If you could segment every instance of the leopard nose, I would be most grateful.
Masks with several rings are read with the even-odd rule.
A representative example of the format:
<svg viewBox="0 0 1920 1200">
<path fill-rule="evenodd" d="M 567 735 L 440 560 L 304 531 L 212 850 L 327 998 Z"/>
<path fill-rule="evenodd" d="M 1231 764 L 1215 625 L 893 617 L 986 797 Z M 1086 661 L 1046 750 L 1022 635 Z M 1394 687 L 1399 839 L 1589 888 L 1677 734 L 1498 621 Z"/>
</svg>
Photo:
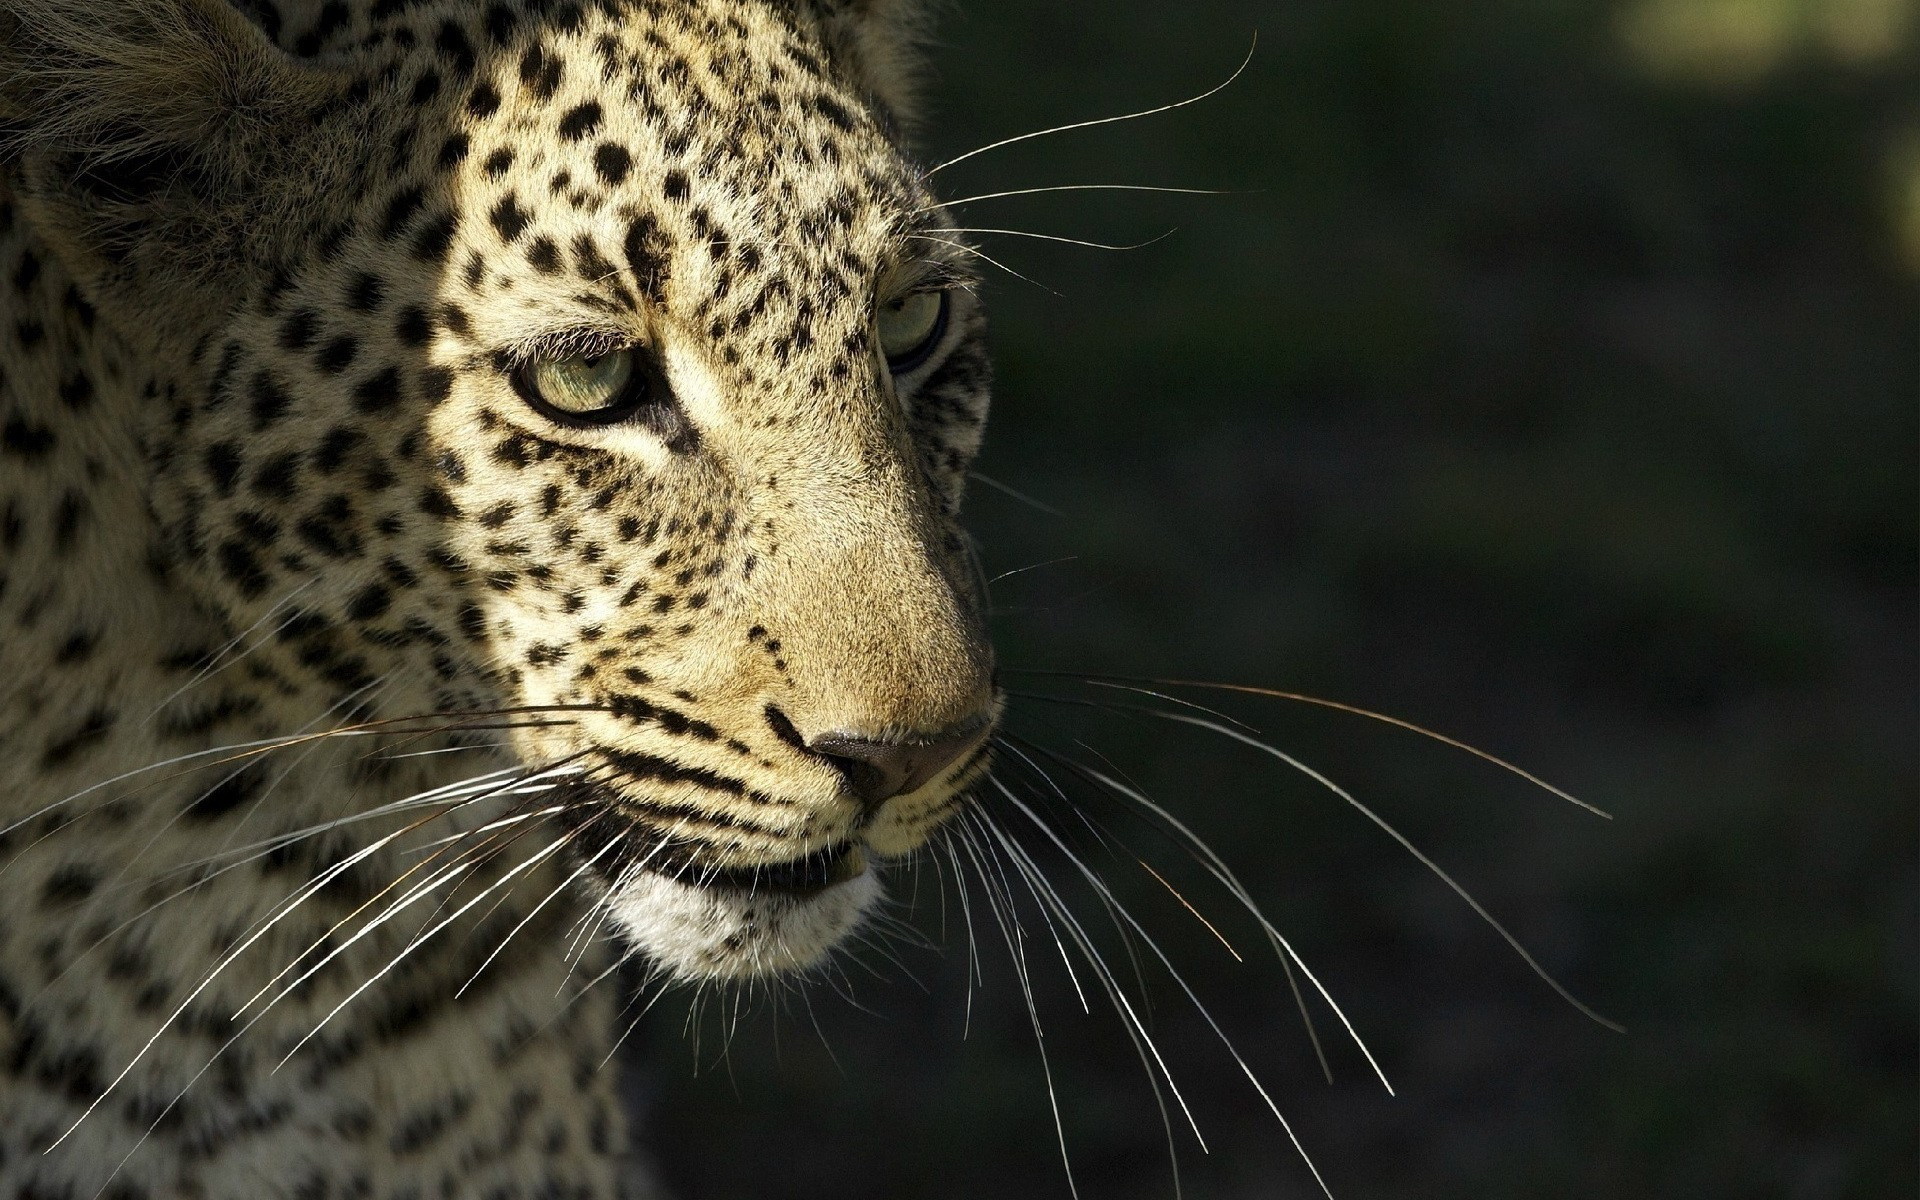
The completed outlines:
<svg viewBox="0 0 1920 1200">
<path fill-rule="evenodd" d="M 876 807 L 892 797 L 919 789 L 980 743 L 987 729 L 986 722 L 977 720 L 930 736 L 904 739 L 880 740 L 839 732 L 826 734 L 809 741 L 808 749 L 833 761 L 845 777 L 849 790 L 867 807 Z"/>
</svg>

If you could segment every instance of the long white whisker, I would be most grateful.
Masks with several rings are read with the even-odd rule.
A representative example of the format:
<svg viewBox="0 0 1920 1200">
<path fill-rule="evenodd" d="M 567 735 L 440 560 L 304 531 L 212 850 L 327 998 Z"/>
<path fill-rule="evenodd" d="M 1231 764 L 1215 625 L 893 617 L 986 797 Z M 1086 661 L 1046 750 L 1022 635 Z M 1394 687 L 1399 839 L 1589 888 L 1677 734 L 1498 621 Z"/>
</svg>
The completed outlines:
<svg viewBox="0 0 1920 1200">
<path fill-rule="evenodd" d="M 996 199 L 1057 192 L 1110 191 L 1199 195 L 1227 195 L 1232 193 L 1219 189 L 1120 184 L 1076 184 L 1041 186 L 977 194 L 956 199 L 945 200 L 913 210 L 916 214 L 958 207 L 966 204 Z"/>
<path fill-rule="evenodd" d="M 1227 79 L 1202 93 L 1183 100 L 1121 115 L 1064 124 L 999 140 L 951 158 L 927 170 L 925 174 L 928 178 L 961 162 L 1003 147 L 1054 134 L 1141 118 L 1193 105 L 1211 97 L 1234 83 L 1250 64 L 1257 44 L 1257 33 L 1243 61 Z"/>
<path fill-rule="evenodd" d="M 512 880 L 542 862 L 567 842 L 567 836 L 553 841 L 517 866 L 504 873 L 500 878 L 436 924 L 410 941 L 395 958 L 354 989 L 334 1007 L 280 1059 L 272 1070 L 276 1071 L 285 1064 L 351 1002 L 380 980 L 414 949 L 453 923 L 499 888 L 509 885 Z M 364 930 L 355 934 L 356 939 L 363 934 Z"/>
<path fill-rule="evenodd" d="M 1040 511 L 1056 517 L 1065 517 L 1064 513 L 1060 510 L 1044 503 L 996 479 L 974 470 L 968 472 L 970 478 Z"/>
<path fill-rule="evenodd" d="M 204 680 L 240 661 L 268 640 L 265 636 L 230 657 L 236 646 L 241 646 L 250 636 L 284 607 L 290 604 L 320 579 L 317 575 L 306 580 L 268 608 L 261 616 L 209 656 L 192 677 L 153 707 L 141 724 L 149 724 L 173 701 Z M 276 635 L 298 618 L 296 611 L 277 626 L 268 637 Z"/>
<path fill-rule="evenodd" d="M 1080 925 L 1039 866 L 1020 843 L 983 813 L 982 819 L 1033 889 L 1037 902 L 1056 910 L 1101 982 L 1142 1067 L 1151 1088 L 1162 1120 L 1177 1199 L 1183 1194 L 1177 1147 L 1160 1077 L 1166 1076 L 1165 1087 L 1173 1092 L 1204 1153 L 1207 1146 L 1144 1024 L 1126 1001 L 1123 990 L 1088 933 Z"/>
<path fill-rule="evenodd" d="M 1602 1015 L 1577 998 L 1537 961 L 1521 942 L 1457 881 L 1386 820 L 1320 772 L 1268 744 L 1219 723 L 1182 714 L 1158 713 L 1164 719 L 1210 729 L 1267 753 L 1302 773 L 1336 795 L 1382 830 L 1444 883 L 1495 931 L 1533 971 L 1570 1005 L 1593 1021 L 1616 1032 L 1625 1032 L 1624 1026 Z"/>
<path fill-rule="evenodd" d="M 1042 1067 L 1047 1093 L 1070 1195 L 1077 1200 L 1078 1192 L 1065 1135 L 1058 1097 L 1025 956 L 1025 933 L 1011 907 L 1014 898 L 1008 893 L 1004 902 L 1010 907 L 1004 915 L 1001 910 L 1002 901 L 996 897 L 993 882 L 982 860 L 987 857 L 986 848 L 976 844 L 968 821 L 969 831 L 965 843 L 976 870 L 987 889 L 991 907 L 1005 939 L 1028 1013 Z"/>
<path fill-rule="evenodd" d="M 617 845 L 617 840 L 609 839 L 595 855 L 583 862 L 572 872 L 567 875 L 528 912 L 501 941 L 473 973 L 454 994 L 455 998 L 461 996 L 498 956 L 522 929 L 534 919 L 544 907 L 589 870 L 600 857 Z"/>
<path fill-rule="evenodd" d="M 64 1132 L 48 1146 L 48 1152 L 59 1146 L 113 1093 L 185 1010 L 220 977 L 228 967 L 287 916 L 334 879 L 401 836 L 404 831 L 396 831 L 372 843 L 325 870 L 278 905 L 278 911 L 261 921 L 256 928 L 218 961 L 210 972 L 160 1024 L 125 1066 Z"/>
<path fill-rule="evenodd" d="M 1178 229 L 1170 229 L 1161 234 L 1137 243 L 1114 244 L 1016 229 L 980 227 L 949 227 L 929 229 L 927 233 L 979 234 L 1011 236 L 1074 245 L 1086 248 L 1115 251 L 1130 251 L 1144 248 L 1160 242 L 1173 235 Z"/>
<path fill-rule="evenodd" d="M 1110 791 L 1141 806 L 1180 836 L 1198 861 L 1259 924 L 1285 971 L 1291 993 L 1324 1076 L 1331 1082 L 1333 1075 L 1311 1015 L 1300 992 L 1293 972 L 1296 965 L 1326 1002 L 1390 1094 L 1394 1091 L 1378 1062 L 1346 1014 L 1285 937 L 1281 935 L 1228 865 L 1196 832 L 1138 788 L 1079 762 L 1042 750 Z"/>
<path fill-rule="evenodd" d="M 1152 951 L 1206 1023 L 1266 1104 L 1328 1200 L 1333 1200 L 1331 1191 L 1294 1131 L 1261 1081 L 1156 941 L 1122 908 L 1118 910 Z M 1105 884 L 1019 796 L 1002 786 L 1000 790 L 1030 822 L 1046 836 L 1096 891 L 1110 894 Z"/>
<path fill-rule="evenodd" d="M 1123 1018 L 1123 1024 L 1130 1024 L 1158 1067 L 1203 1152 L 1207 1150 L 1206 1141 L 1170 1070 L 1139 1016 L 1098 953 L 1092 940 L 1024 848 L 1003 829 L 981 813 L 982 823 L 1002 845 L 1010 861 L 1025 865 L 1030 882 L 1037 878 L 1074 934 L 1083 951 L 1107 985 L 1109 998 Z M 996 789 L 1020 803 L 1002 781 L 995 779 Z M 1109 894 L 1107 898 L 1137 929 L 1137 924 Z M 1075 865 L 1087 870 L 1075 859 Z"/>
<path fill-rule="evenodd" d="M 915 233 L 908 236 L 916 239 L 928 241 L 954 249 L 985 262 L 1014 278 L 1045 291 L 1054 296 L 1064 298 L 1061 293 L 1017 271 L 975 247 L 959 241 L 931 236 L 925 233 Z"/>
</svg>

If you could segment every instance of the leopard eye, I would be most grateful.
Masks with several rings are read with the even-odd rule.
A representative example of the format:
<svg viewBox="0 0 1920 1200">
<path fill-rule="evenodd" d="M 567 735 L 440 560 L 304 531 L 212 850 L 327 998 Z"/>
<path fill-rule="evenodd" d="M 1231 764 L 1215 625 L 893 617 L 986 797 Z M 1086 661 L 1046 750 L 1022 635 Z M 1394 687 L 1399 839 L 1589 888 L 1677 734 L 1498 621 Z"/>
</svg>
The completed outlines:
<svg viewBox="0 0 1920 1200">
<path fill-rule="evenodd" d="M 635 351 L 623 348 L 596 355 L 581 355 L 533 360 L 518 369 L 514 380 L 523 396 L 544 414 L 567 423 L 609 424 L 625 419 L 649 399 L 650 386 L 646 373 L 638 368 Z"/>
<path fill-rule="evenodd" d="M 945 291 L 913 293 L 882 304 L 876 314 L 876 331 L 880 347 L 891 372 L 897 375 L 906 373 L 923 364 L 937 346 L 946 328 L 948 312 L 948 296 Z"/>
</svg>

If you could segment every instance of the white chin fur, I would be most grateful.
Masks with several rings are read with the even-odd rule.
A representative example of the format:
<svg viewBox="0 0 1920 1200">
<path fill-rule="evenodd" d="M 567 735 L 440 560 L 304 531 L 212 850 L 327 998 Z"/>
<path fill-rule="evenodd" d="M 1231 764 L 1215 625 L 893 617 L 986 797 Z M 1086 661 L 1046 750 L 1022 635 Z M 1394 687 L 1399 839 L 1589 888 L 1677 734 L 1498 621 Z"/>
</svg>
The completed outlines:
<svg viewBox="0 0 1920 1200">
<path fill-rule="evenodd" d="M 871 869 L 804 899 L 785 894 L 701 889 L 646 872 L 622 885 L 608 898 L 611 914 L 629 943 L 672 974 L 686 980 L 744 978 L 803 970 L 820 962 L 854 930 L 881 895 L 882 887 Z"/>
</svg>

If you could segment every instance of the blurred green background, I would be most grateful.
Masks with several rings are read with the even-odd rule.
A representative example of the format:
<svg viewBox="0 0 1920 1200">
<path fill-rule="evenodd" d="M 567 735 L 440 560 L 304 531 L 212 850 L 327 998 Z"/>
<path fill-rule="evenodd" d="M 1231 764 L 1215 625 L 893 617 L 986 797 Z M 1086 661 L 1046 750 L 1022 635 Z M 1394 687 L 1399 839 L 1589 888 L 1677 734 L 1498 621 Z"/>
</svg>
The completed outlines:
<svg viewBox="0 0 1920 1200">
<path fill-rule="evenodd" d="M 1222 94 L 1178 112 L 1008 146 L 940 175 L 949 197 L 1051 184 L 1128 183 L 1232 190 L 1214 197 L 1072 192 L 967 205 L 967 224 L 1117 242 L 1172 236 L 1124 253 L 988 234 L 982 248 L 1033 284 L 988 269 L 1000 384 L 983 473 L 1055 511 L 976 485 L 970 516 L 993 574 L 1032 567 L 995 584 L 997 638 L 1008 666 L 1230 680 L 1310 692 L 1404 715 L 1511 758 L 1615 814 L 1603 822 L 1464 755 L 1387 726 L 1279 701 L 1215 701 L 1373 806 L 1462 881 L 1578 994 L 1630 1028 L 1611 1034 L 1557 999 L 1456 897 L 1361 816 L 1276 759 L 1214 734 L 1135 713 L 1016 700 L 1009 728 L 1061 754 L 1112 762 L 1216 845 L 1362 1029 L 1400 1093 L 1389 1098 L 1318 1008 L 1336 1082 L 1322 1082 L 1280 970 L 1230 900 L 1164 838 L 1063 777 L 1073 808 L 1014 765 L 1003 774 L 1095 861 L 1261 1076 L 1338 1197 L 1906 1197 L 1916 1192 L 1916 1129 L 1916 405 L 1920 389 L 1920 7 L 1908 0 L 1191 0 L 1185 3 L 967 1 L 942 15 L 925 147 L 931 162 L 1003 136 L 1187 97 L 1227 77 L 1258 31 L 1252 65 Z M 870 950 L 803 996 L 665 1002 L 643 1022 L 645 1100 L 662 1169 L 685 1200 L 1070 1196 L 1024 996 L 976 883 L 977 986 L 956 895 L 925 869 L 913 921 L 939 946 Z M 1174 1120 L 1186 1196 L 1244 1198 L 1319 1194 L 1282 1130 L 1149 950 L 1139 984 L 1096 901 L 1003 797 L 987 809 L 1034 850 L 1135 992 L 1211 1153 Z M 1023 896 L 1027 961 L 1078 1193 L 1089 1200 L 1174 1195 L 1155 1093 L 1103 1001 L 1084 1014 L 1044 921 Z M 1155 865 L 1249 961 L 1240 964 L 1148 873 L 1092 836 L 1096 819 Z M 1132 702 L 1048 676 L 1008 676 L 1016 690 Z"/>
</svg>

